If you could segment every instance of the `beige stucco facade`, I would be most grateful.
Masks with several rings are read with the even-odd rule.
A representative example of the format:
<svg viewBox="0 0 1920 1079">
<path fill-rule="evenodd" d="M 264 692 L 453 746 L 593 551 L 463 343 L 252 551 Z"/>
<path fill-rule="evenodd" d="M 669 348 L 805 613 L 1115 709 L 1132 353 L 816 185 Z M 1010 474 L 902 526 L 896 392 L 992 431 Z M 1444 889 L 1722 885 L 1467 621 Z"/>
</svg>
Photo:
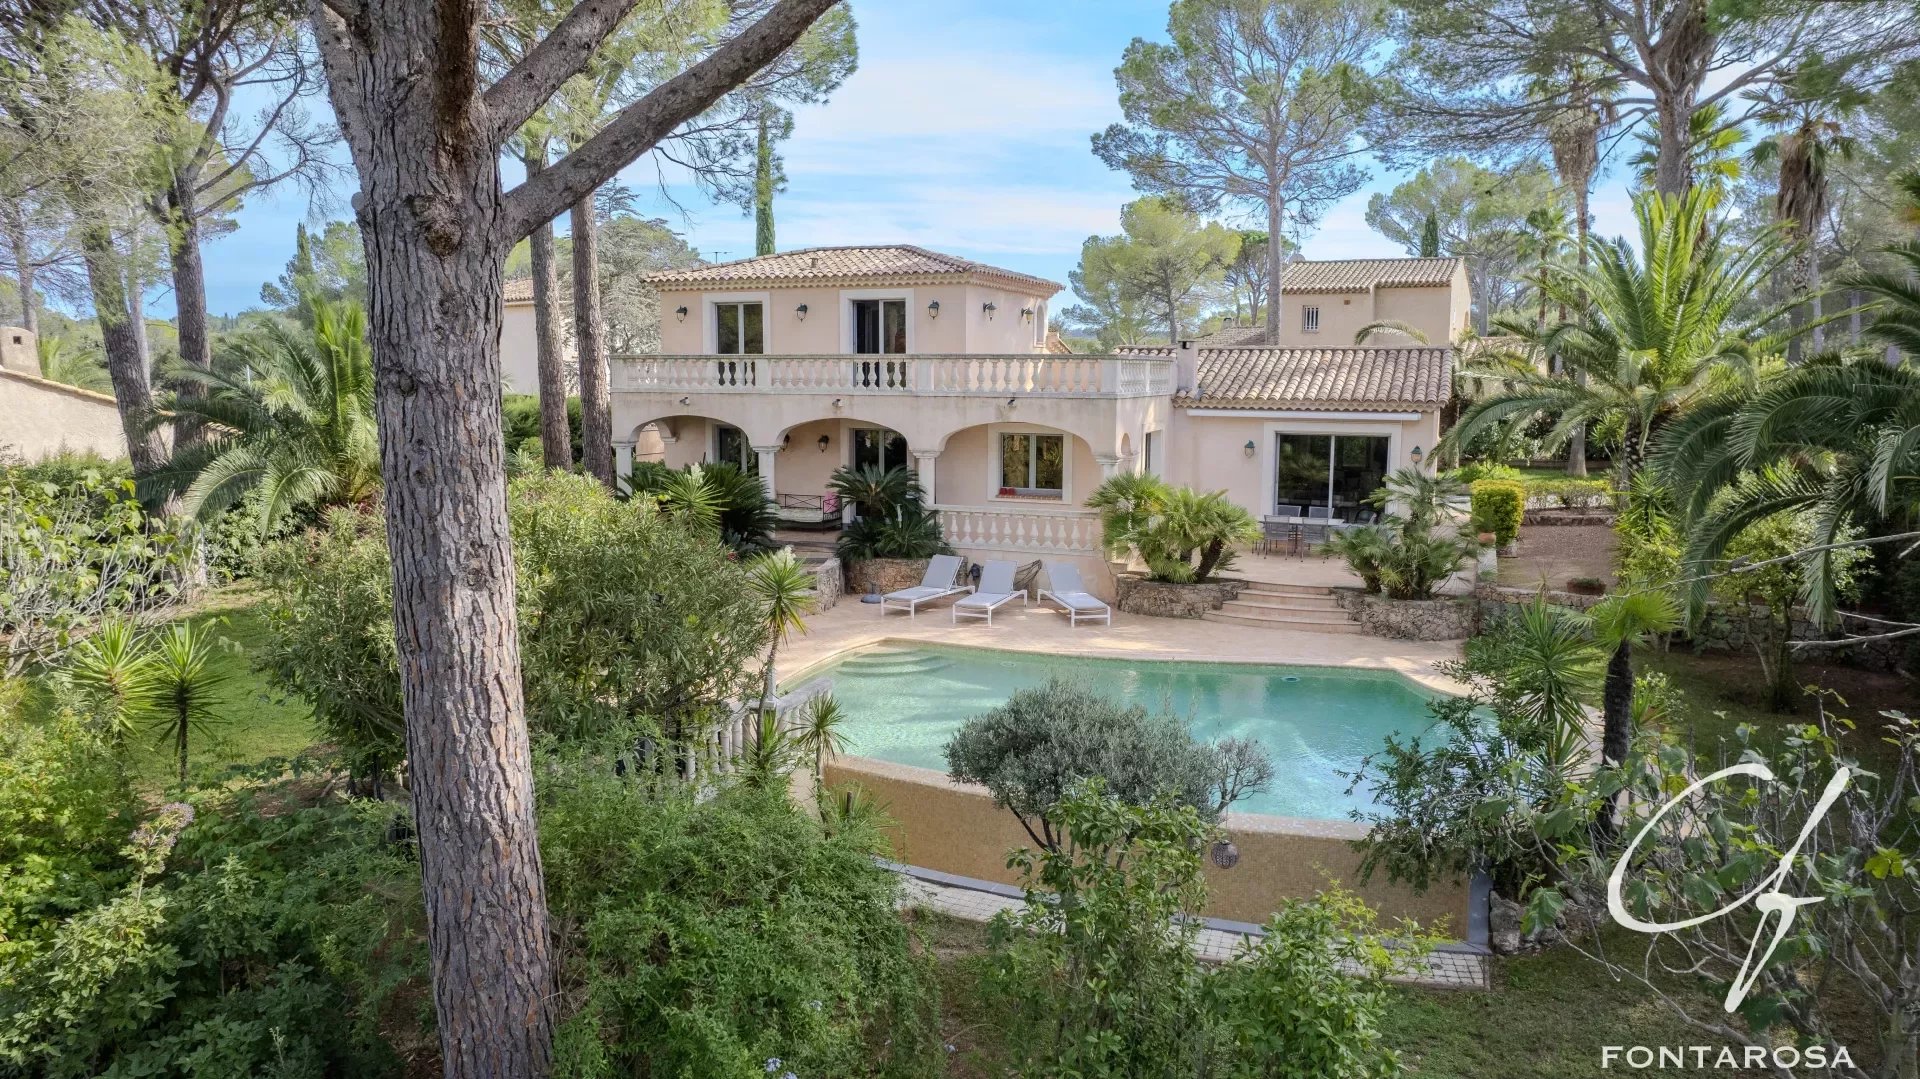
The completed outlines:
<svg viewBox="0 0 1920 1079">
<path fill-rule="evenodd" d="M 682 288 L 661 284 L 661 351 L 665 354 L 712 354 L 717 352 L 715 306 L 728 303 L 755 302 L 764 305 L 765 354 L 853 355 L 852 306 L 855 300 L 903 300 L 906 307 L 907 354 L 1004 354 L 1036 352 L 1044 349 L 1048 312 L 1048 296 L 958 281 L 954 283 L 816 287 Z"/>
<path fill-rule="evenodd" d="M 51 382 L 16 370 L 0 369 L 0 453 L 13 454 L 35 461 L 64 451 L 91 452 L 110 458 L 127 457 L 128 449 L 115 400 L 110 396 Z"/>
<path fill-rule="evenodd" d="M 503 306 L 501 345 L 500 351 L 504 392 L 516 394 L 537 394 L 539 388 L 534 308 L 531 300 L 506 302 Z M 567 370 L 571 372 L 576 364 L 571 329 L 572 307 L 568 304 L 562 306 L 562 353 Z M 569 378 L 570 393 L 574 388 L 573 379 Z"/>
<path fill-rule="evenodd" d="M 1361 329 L 1371 323 L 1390 320 L 1406 323 L 1418 329 L 1431 344 L 1444 345 L 1456 339 L 1470 324 L 1470 302 L 1463 263 L 1455 272 L 1458 280 L 1448 287 L 1378 287 L 1362 292 L 1287 292 L 1283 294 L 1280 345 L 1284 347 L 1345 347 L 1354 345 Z M 1316 310 L 1317 330 L 1308 330 L 1308 308 Z"/>
</svg>

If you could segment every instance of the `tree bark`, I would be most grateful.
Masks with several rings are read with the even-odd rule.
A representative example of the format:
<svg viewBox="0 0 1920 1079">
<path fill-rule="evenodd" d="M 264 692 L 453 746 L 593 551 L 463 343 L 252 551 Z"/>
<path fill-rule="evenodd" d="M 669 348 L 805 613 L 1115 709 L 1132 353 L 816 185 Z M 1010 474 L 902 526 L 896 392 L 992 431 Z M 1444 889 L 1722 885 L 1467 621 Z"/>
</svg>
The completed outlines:
<svg viewBox="0 0 1920 1079">
<path fill-rule="evenodd" d="M 529 236 L 532 272 L 540 426 L 543 464 L 550 469 L 569 470 L 572 465 L 572 439 L 567 413 L 567 397 L 560 323 L 557 309 L 559 292 L 558 273 L 553 226 L 550 220 L 537 225 Z M 546 167 L 546 147 L 543 139 L 537 149 L 529 149 L 522 158 L 530 178 Z"/>
<path fill-rule="evenodd" d="M 1278 193 L 1270 194 L 1267 205 L 1268 215 L 1268 242 L 1267 251 L 1268 279 L 1266 283 L 1267 321 L 1267 343 L 1276 347 L 1280 344 L 1283 280 L 1285 261 L 1281 236 L 1284 209 Z"/>
<path fill-rule="evenodd" d="M 145 420 L 154 406 L 149 372 L 135 328 L 121 262 L 109 229 L 103 222 L 88 224 L 81 236 L 82 251 L 95 310 L 100 326 L 108 369 L 135 475 L 145 475 L 159 466 L 167 455 L 159 431 L 147 428 Z"/>
<path fill-rule="evenodd" d="M 1629 751 L 1632 732 L 1632 702 L 1634 677 L 1631 660 L 1632 642 L 1625 639 L 1618 644 L 1609 660 L 1603 688 L 1603 760 L 1612 765 L 1624 760 Z"/>
<path fill-rule="evenodd" d="M 1655 190 L 1662 195 L 1681 197 L 1693 186 L 1691 163 L 1691 120 L 1698 96 L 1717 46 L 1717 38 L 1709 24 L 1706 0 L 1683 0 L 1661 22 L 1658 38 L 1640 52 L 1652 85 L 1659 136 L 1655 167 Z"/>
<path fill-rule="evenodd" d="M 1579 268 L 1585 271 L 1589 260 L 1587 245 L 1589 230 L 1590 196 L 1592 173 L 1588 171 L 1578 178 L 1578 182 L 1574 187 L 1574 197 L 1576 221 L 1576 257 Z M 1582 422 L 1571 429 L 1567 446 L 1566 474 L 1572 477 L 1585 478 L 1588 474 L 1586 451 L 1586 426 Z M 1584 374 L 1579 374 L 1577 379 L 1584 383 Z"/>
<path fill-rule="evenodd" d="M 176 307 L 176 326 L 179 356 L 183 363 L 203 371 L 211 369 L 211 351 L 199 214 L 193 195 L 195 177 L 176 172 L 167 194 L 169 256 Z M 201 432 L 198 423 L 181 423 L 175 427 L 176 446 L 188 445 L 200 440 Z M 178 387 L 183 397 L 196 398 L 204 396 L 204 386 L 187 380 Z"/>
<path fill-rule="evenodd" d="M 15 260 L 16 270 L 16 285 L 20 294 L 21 321 L 22 328 L 37 336 L 39 331 L 37 307 L 35 296 L 35 270 L 25 224 L 18 207 L 12 207 L 8 213 L 7 222 L 8 241 Z"/>
<path fill-rule="evenodd" d="M 769 126 L 769 106 L 763 106 L 758 121 L 757 130 L 754 210 L 755 214 L 756 256 L 773 255 L 776 250 L 774 217 L 772 204 L 774 195 L 773 158 Z"/>
<path fill-rule="evenodd" d="M 576 203 L 570 211 L 576 351 L 578 360 L 582 421 L 583 462 L 587 472 L 612 489 L 616 486 L 613 457 L 608 365 L 598 274 L 597 226 L 592 195 Z"/>
</svg>

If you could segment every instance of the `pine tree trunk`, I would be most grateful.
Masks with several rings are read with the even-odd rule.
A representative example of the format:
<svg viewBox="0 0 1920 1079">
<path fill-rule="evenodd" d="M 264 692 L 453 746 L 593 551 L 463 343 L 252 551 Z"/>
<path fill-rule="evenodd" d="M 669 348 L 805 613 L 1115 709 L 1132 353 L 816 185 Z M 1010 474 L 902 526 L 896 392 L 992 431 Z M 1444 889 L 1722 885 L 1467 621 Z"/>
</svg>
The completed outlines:
<svg viewBox="0 0 1920 1079">
<path fill-rule="evenodd" d="M 107 225 L 94 222 L 82 231 L 81 245 L 95 311 L 101 331 L 107 365 L 135 475 L 149 474 L 165 460 L 166 450 L 158 430 L 146 430 L 144 420 L 153 407 L 150 375 L 135 328 L 119 257 Z"/>
<path fill-rule="evenodd" d="M 550 469 L 569 470 L 572 465 L 572 442 L 569 421 L 560 324 L 557 315 L 559 288 L 553 224 L 545 221 L 529 235 L 535 320 L 536 357 L 543 465 Z M 543 141 L 522 156 L 529 177 L 545 169 L 547 148 Z"/>
<path fill-rule="evenodd" d="M 7 219 L 8 241 L 16 264 L 16 284 L 20 296 L 21 326 L 29 332 L 37 335 L 39 331 L 35 284 L 36 276 L 22 212 L 18 207 L 11 207 Z"/>
<path fill-rule="evenodd" d="M 211 349 L 206 302 L 206 291 L 199 216 L 192 195 L 193 178 L 176 175 L 168 193 L 170 266 L 176 305 L 176 325 L 179 357 L 183 363 L 203 371 L 211 369 Z M 176 447 L 191 444 L 201 437 L 198 423 L 187 422 L 175 425 Z M 183 397 L 198 398 L 204 396 L 205 388 L 195 381 L 183 381 L 178 389 Z"/>
<path fill-rule="evenodd" d="M 612 489 L 616 484 L 613 458 L 608 364 L 598 276 L 599 264 L 593 199 L 590 195 L 574 205 L 570 210 L 576 353 L 578 361 L 582 422 L 583 463 L 587 472 Z"/>
<path fill-rule="evenodd" d="M 1269 240 L 1267 249 L 1268 279 L 1266 283 L 1267 323 L 1267 343 L 1276 346 L 1280 345 L 1280 323 L 1282 308 L 1283 275 L 1285 263 L 1281 233 L 1283 221 L 1283 206 L 1278 193 L 1269 194 L 1267 207 Z"/>
<path fill-rule="evenodd" d="M 1576 224 L 1576 249 L 1577 265 L 1583 270 L 1587 267 L 1589 259 L 1587 247 L 1589 227 L 1591 173 L 1580 177 L 1574 189 Z M 1586 451 L 1586 426 L 1582 422 L 1571 429 L 1567 446 L 1566 472 L 1568 476 L 1582 478 L 1588 475 Z M 1576 381 L 1584 383 L 1584 376 L 1577 376 Z"/>
</svg>

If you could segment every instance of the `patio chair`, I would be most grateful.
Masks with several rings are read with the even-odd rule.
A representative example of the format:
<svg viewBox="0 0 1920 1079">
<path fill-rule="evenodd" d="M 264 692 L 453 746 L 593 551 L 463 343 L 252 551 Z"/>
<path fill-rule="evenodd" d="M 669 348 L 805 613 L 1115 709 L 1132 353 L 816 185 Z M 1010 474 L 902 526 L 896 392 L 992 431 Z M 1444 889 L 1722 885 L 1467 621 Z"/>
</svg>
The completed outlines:
<svg viewBox="0 0 1920 1079">
<path fill-rule="evenodd" d="M 1309 506 L 1306 515 L 1309 520 L 1320 521 L 1329 521 L 1333 519 L 1333 508 L 1329 506 Z"/>
<path fill-rule="evenodd" d="M 1274 516 L 1280 518 L 1297 518 L 1303 516 L 1302 507 L 1298 505 L 1277 505 Z"/>
<path fill-rule="evenodd" d="M 979 587 L 975 592 L 955 602 L 951 608 L 951 619 L 955 624 L 963 614 L 969 617 L 984 617 L 990 626 L 993 612 L 999 607 L 1016 599 L 1026 604 L 1027 593 L 1016 588 L 1014 581 L 1016 565 L 1007 561 L 988 561 L 983 563 Z"/>
<path fill-rule="evenodd" d="M 1299 525 L 1289 520 L 1269 518 L 1262 521 L 1262 536 L 1256 547 L 1256 553 L 1270 553 L 1282 545 L 1290 546 L 1297 541 Z"/>
<path fill-rule="evenodd" d="M 1061 605 L 1070 616 L 1070 626 L 1076 626 L 1081 619 L 1098 620 L 1111 625 L 1111 607 L 1085 589 L 1079 570 L 1072 565 L 1052 564 L 1047 567 L 1050 587 L 1039 591 L 1041 601 L 1051 600 Z"/>
<path fill-rule="evenodd" d="M 963 560 L 957 555 L 936 555 L 931 560 L 920 585 L 886 594 L 882 597 L 880 608 L 883 617 L 890 608 L 907 610 L 911 618 L 916 617 L 918 605 L 954 595 L 969 592 L 969 587 L 955 584 Z"/>
</svg>

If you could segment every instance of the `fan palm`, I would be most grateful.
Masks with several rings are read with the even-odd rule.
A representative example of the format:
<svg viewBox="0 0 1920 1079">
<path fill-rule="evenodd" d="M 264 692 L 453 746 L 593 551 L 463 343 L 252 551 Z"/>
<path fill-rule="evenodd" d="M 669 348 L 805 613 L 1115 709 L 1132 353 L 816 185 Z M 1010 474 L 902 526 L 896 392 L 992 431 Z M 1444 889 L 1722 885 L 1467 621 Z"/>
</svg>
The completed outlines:
<svg viewBox="0 0 1920 1079">
<path fill-rule="evenodd" d="M 1738 124 L 1728 122 L 1725 104 L 1712 102 L 1695 109 L 1688 118 L 1687 168 L 1692 190 L 1704 191 L 1709 208 L 1716 208 L 1742 176 L 1741 158 L 1738 149 L 1745 137 Z M 1650 189 L 1656 186 L 1656 170 L 1660 137 L 1657 119 L 1635 136 L 1641 148 L 1628 160 L 1636 169 L 1639 187 Z"/>
<path fill-rule="evenodd" d="M 1757 357 L 1778 349 L 1782 337 L 1772 329 L 1790 305 L 1750 310 L 1765 281 L 1788 259 L 1791 249 L 1779 228 L 1768 228 L 1744 243 L 1730 238 L 1726 221 L 1713 219 L 1707 194 L 1698 187 L 1681 199 L 1646 192 L 1633 201 L 1640 233 L 1638 252 L 1623 239 L 1590 242 L 1591 265 L 1558 268 L 1543 283 L 1552 298 L 1585 316 L 1547 326 L 1509 318 L 1495 319 L 1497 329 L 1522 341 L 1524 351 L 1495 351 L 1465 374 L 1499 387 L 1468 405 L 1441 445 L 1457 448 L 1484 432 L 1543 413 L 1556 419 L 1544 442 L 1557 447 L 1585 424 L 1622 429 L 1623 466 L 1628 475 L 1639 467 L 1661 425 L 1735 381 L 1750 377 Z M 1559 356 L 1563 373 L 1549 373 L 1539 359 Z"/>
<path fill-rule="evenodd" d="M 207 369 L 181 365 L 171 373 L 173 379 L 199 384 L 201 394 L 173 393 L 164 398 L 152 423 L 191 421 L 203 429 L 204 439 L 179 449 L 167 463 L 143 481 L 147 497 L 182 494 L 182 509 L 205 520 L 216 517 L 251 494 L 256 525 L 263 535 L 292 511 L 309 506 L 361 503 L 375 496 L 380 484 L 371 353 L 366 337 L 365 311 L 354 301 L 330 302 L 310 296 L 311 333 L 304 337 L 282 325 L 271 325 L 237 344 L 240 363 Z"/>
<path fill-rule="evenodd" d="M 754 558 L 747 570 L 749 586 L 763 604 L 763 618 L 769 637 L 769 648 L 763 672 L 763 702 L 772 702 L 775 690 L 774 670 L 778 646 L 794 632 L 805 632 L 804 616 L 813 610 L 817 602 L 814 576 L 799 561 L 789 548 Z"/>
<path fill-rule="evenodd" d="M 1777 167 L 1776 219 L 1790 229 L 1798 245 L 1794 261 L 1795 288 L 1807 295 L 1812 314 L 1811 347 L 1816 353 L 1825 346 L 1819 319 L 1820 264 L 1814 240 L 1828 212 L 1830 167 L 1834 161 L 1850 160 L 1857 142 L 1844 131 L 1844 119 L 1856 109 L 1860 99 L 1848 94 L 1827 99 L 1790 101 L 1763 110 L 1762 120 L 1780 129 L 1757 142 L 1748 156 L 1756 168 Z M 1797 336 L 1789 343 L 1789 360 L 1799 361 L 1801 341 Z M 1796 321 L 1802 317 L 1796 308 Z"/>
<path fill-rule="evenodd" d="M 1751 524 L 1782 512 L 1809 511 L 1815 524 L 1803 566 L 1805 598 L 1811 614 L 1824 623 L 1832 618 L 1836 594 L 1833 552 L 1819 549 L 1837 541 L 1847 527 L 1910 524 L 1920 517 L 1920 372 L 1911 363 L 1889 368 L 1877 356 L 1822 361 L 1789 371 L 1748 393 L 1728 393 L 1663 430 L 1654 458 L 1659 470 L 1679 496 L 1682 519 L 1691 522 L 1685 560 L 1700 569 L 1717 565 L 1730 543 Z M 1694 603 L 1704 600 L 1708 581 L 1695 582 Z"/>
<path fill-rule="evenodd" d="M 1634 676 L 1632 665 L 1632 649 L 1650 634 L 1670 632 L 1680 625 L 1679 608 L 1665 591 L 1635 591 L 1612 596 L 1594 608 L 1591 614 L 1597 638 L 1610 651 L 1602 695 L 1603 727 L 1602 754 L 1604 761 L 1615 765 L 1626 759 L 1632 737 Z"/>
</svg>

